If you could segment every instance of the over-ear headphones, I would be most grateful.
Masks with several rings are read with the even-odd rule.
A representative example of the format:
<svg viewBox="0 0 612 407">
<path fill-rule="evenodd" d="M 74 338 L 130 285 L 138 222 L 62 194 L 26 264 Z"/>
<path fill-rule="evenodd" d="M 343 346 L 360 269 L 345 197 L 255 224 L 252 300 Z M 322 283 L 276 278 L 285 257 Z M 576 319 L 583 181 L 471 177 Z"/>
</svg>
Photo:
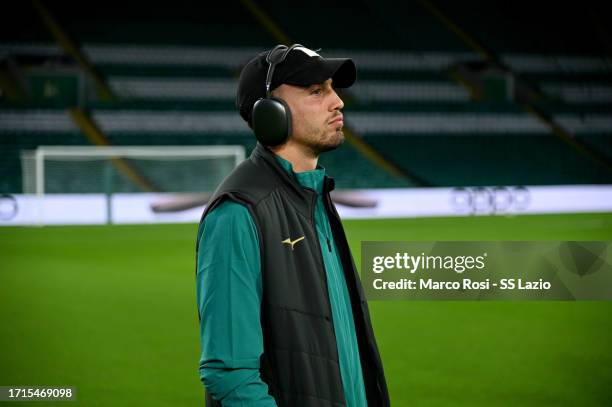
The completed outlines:
<svg viewBox="0 0 612 407">
<path fill-rule="evenodd" d="M 291 50 L 302 45 L 298 44 L 294 44 L 289 47 L 282 45 L 278 45 L 269 52 L 266 57 L 266 61 L 269 65 L 265 83 L 266 97 L 256 101 L 253 107 L 252 114 L 252 127 L 257 140 L 265 146 L 276 146 L 284 143 L 291 133 L 292 129 L 291 112 L 289 107 L 286 102 L 279 98 L 272 97 L 270 88 L 276 66 L 284 61 Z"/>
</svg>

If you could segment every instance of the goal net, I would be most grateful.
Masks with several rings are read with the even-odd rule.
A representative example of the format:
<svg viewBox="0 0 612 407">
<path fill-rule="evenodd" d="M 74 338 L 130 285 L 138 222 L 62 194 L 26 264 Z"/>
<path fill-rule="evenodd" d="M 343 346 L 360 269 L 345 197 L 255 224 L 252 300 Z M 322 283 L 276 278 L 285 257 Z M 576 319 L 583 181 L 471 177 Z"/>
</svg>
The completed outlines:
<svg viewBox="0 0 612 407">
<path fill-rule="evenodd" d="M 172 193 L 177 196 L 210 192 L 214 190 L 225 176 L 246 157 L 244 146 L 55 146 L 41 146 L 34 150 L 21 152 L 23 193 L 28 194 L 36 194 L 42 203 L 49 196 L 60 194 L 102 194 L 106 196 L 110 207 L 112 195 L 118 194 L 155 193 Z"/>
</svg>

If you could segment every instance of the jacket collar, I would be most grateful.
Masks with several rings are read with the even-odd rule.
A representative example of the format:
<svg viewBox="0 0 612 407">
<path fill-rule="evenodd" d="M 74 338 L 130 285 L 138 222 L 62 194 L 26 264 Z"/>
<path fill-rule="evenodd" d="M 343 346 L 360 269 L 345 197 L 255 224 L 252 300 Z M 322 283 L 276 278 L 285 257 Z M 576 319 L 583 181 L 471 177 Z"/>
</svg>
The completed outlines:
<svg viewBox="0 0 612 407">
<path fill-rule="evenodd" d="M 264 160 L 269 165 L 273 167 L 276 172 L 280 173 L 284 181 L 289 183 L 294 188 L 300 191 L 304 190 L 292 171 L 287 171 L 278 161 L 275 154 L 265 146 L 258 142 L 250 157 L 256 160 L 259 158 Z M 326 175 L 325 174 L 323 182 L 323 192 L 331 192 L 335 187 L 335 182 L 333 178 Z"/>
<path fill-rule="evenodd" d="M 289 196 L 303 213 L 309 217 L 311 216 L 311 208 L 315 194 L 312 190 L 303 188 L 295 176 L 293 172 L 290 173 L 284 169 L 275 157 L 274 153 L 258 142 L 250 157 L 250 159 L 256 163 L 260 162 L 265 164 L 278 177 Z M 323 194 L 328 193 L 334 189 L 335 184 L 334 179 L 325 175 L 323 183 Z"/>
</svg>

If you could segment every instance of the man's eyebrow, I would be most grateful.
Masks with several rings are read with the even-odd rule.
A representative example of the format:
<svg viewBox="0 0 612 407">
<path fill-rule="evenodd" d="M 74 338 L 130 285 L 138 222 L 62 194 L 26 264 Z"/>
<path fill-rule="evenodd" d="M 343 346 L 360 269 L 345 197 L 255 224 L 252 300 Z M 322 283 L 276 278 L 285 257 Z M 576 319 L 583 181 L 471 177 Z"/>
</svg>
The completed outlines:
<svg viewBox="0 0 612 407">
<path fill-rule="evenodd" d="M 312 91 L 314 89 L 318 88 L 323 87 L 323 85 L 319 83 L 317 84 L 312 84 L 305 88 L 303 88 L 307 91 Z"/>
</svg>

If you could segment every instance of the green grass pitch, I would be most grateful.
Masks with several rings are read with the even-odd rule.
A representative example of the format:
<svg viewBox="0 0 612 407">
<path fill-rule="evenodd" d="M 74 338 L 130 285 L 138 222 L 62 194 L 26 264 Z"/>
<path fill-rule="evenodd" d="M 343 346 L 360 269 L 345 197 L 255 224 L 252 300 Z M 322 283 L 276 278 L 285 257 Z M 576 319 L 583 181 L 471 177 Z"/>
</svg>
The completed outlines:
<svg viewBox="0 0 612 407">
<path fill-rule="evenodd" d="M 195 299 L 194 252 L 196 225 L 51 227 L 37 228 L 0 228 L 0 386 L 48 385 L 76 387 L 77 402 L 22 403 L 18 405 L 123 406 L 203 406 L 203 389 L 198 377 L 199 338 Z M 371 313 L 394 406 L 612 406 L 612 302 L 371 302 Z M 612 240 L 612 214 L 344 221 L 357 263 L 361 240 Z"/>
</svg>

